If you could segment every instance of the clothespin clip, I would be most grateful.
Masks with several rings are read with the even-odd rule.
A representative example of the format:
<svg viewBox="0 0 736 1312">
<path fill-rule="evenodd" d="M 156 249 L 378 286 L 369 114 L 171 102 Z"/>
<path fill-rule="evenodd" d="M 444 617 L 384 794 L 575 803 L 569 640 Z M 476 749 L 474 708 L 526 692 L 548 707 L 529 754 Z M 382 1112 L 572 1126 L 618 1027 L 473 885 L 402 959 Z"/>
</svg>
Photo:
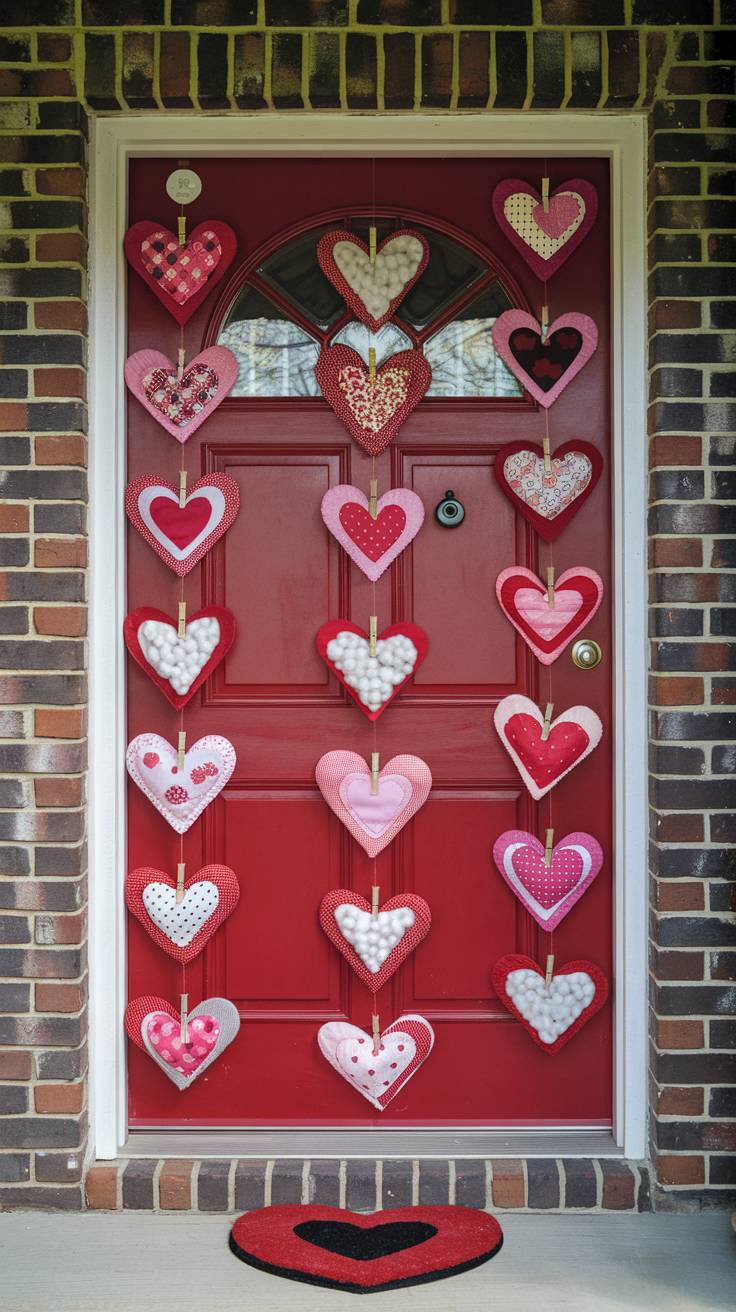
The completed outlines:
<svg viewBox="0 0 736 1312">
<path fill-rule="evenodd" d="M 378 915 L 379 911 L 380 886 L 374 884 L 372 887 L 372 896 L 371 915 L 374 917 Z"/>
<path fill-rule="evenodd" d="M 186 868 L 185 863 L 178 863 L 177 868 L 176 904 L 180 904 L 184 897 L 185 870 Z"/>
<path fill-rule="evenodd" d="M 552 853 L 554 838 L 554 828 L 547 828 L 545 842 L 544 863 L 547 868 L 551 867 L 552 857 Z"/>
<path fill-rule="evenodd" d="M 371 346 L 368 350 L 369 378 L 371 382 L 375 382 L 376 366 L 376 353 L 375 348 Z"/>
<path fill-rule="evenodd" d="M 178 628 L 177 633 L 178 637 L 183 639 L 186 638 L 186 617 L 187 603 L 181 600 L 178 604 Z"/>
<path fill-rule="evenodd" d="M 178 216 L 177 223 L 178 221 L 178 239 L 179 245 L 186 245 L 186 216 L 182 211 Z"/>
<path fill-rule="evenodd" d="M 371 479 L 370 482 L 369 508 L 369 512 L 373 520 L 377 518 L 378 479 Z"/>
<path fill-rule="evenodd" d="M 183 771 L 185 767 L 186 739 L 186 731 L 180 731 L 178 736 L 177 766 L 179 771 Z"/>
<path fill-rule="evenodd" d="M 552 703 L 547 703 L 545 711 L 544 721 L 541 734 L 541 740 L 546 741 L 549 736 L 552 717 L 554 707 Z"/>
<path fill-rule="evenodd" d="M 549 437 L 545 435 L 542 440 L 544 461 L 544 469 L 546 474 L 550 474 L 552 471 L 550 449 L 550 442 Z"/>
<path fill-rule="evenodd" d="M 180 1036 L 182 1044 L 187 1044 L 189 1040 L 188 1031 L 188 994 L 183 992 L 180 996 Z"/>
<path fill-rule="evenodd" d="M 542 343 L 546 342 L 548 334 L 549 324 L 549 308 L 546 304 L 542 306 L 541 315 L 541 337 Z"/>
<path fill-rule="evenodd" d="M 371 614 L 370 618 L 369 631 L 369 654 L 372 658 L 376 656 L 377 644 L 377 616 Z"/>
<path fill-rule="evenodd" d="M 376 260 L 377 231 L 375 225 L 371 225 L 369 229 L 369 256 L 370 264 L 374 267 Z"/>
<path fill-rule="evenodd" d="M 177 381 L 181 381 L 183 374 L 185 363 L 185 348 L 181 346 L 178 350 L 177 379 Z"/>
<path fill-rule="evenodd" d="M 186 502 L 187 488 L 187 470 L 181 469 L 179 475 L 179 507 L 184 508 Z"/>
<path fill-rule="evenodd" d="M 553 566 L 549 566 L 546 571 L 547 585 L 547 601 L 549 606 L 554 608 L 555 604 L 555 593 L 554 584 L 555 574 Z"/>
<path fill-rule="evenodd" d="M 546 962 L 545 981 L 545 986 L 548 990 L 551 987 L 553 975 L 554 963 L 555 959 L 554 954 L 548 954 Z"/>
<path fill-rule="evenodd" d="M 379 763 L 380 757 L 378 752 L 372 752 L 371 757 L 371 781 L 370 794 L 377 797 L 378 791 Z"/>
<path fill-rule="evenodd" d="M 542 179 L 542 197 L 543 213 L 549 213 L 549 198 L 550 180 L 548 176 L 544 176 Z"/>
<path fill-rule="evenodd" d="M 373 1013 L 372 1016 L 373 1053 L 374 1057 L 378 1055 L 380 1051 L 380 1022 L 378 1014 Z"/>
</svg>

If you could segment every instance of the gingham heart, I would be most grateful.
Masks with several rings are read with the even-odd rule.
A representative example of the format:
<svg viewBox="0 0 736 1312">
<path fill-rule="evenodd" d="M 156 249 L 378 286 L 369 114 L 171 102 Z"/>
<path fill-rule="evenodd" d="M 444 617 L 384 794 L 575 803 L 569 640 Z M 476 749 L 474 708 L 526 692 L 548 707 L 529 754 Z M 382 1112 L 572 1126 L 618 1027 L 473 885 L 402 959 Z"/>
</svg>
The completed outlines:
<svg viewBox="0 0 736 1312">
<path fill-rule="evenodd" d="M 378 992 L 427 935 L 431 925 L 431 911 L 425 900 L 414 894 L 396 894 L 379 906 L 377 913 L 373 916 L 371 903 L 347 889 L 333 889 L 324 896 L 320 905 L 320 923 L 328 938 L 338 949 L 364 985 L 373 993 Z"/>
<path fill-rule="evenodd" d="M 235 749 L 226 738 L 215 735 L 203 736 L 185 752 L 183 771 L 178 768 L 178 751 L 163 737 L 154 733 L 143 733 L 131 740 L 126 751 L 126 767 L 131 778 L 177 833 L 185 833 L 209 804 L 215 799 L 232 775 L 236 761 Z"/>
<path fill-rule="evenodd" d="M 240 1019 L 237 1009 L 229 1000 L 219 997 L 205 999 L 187 1014 L 187 1042 L 182 1042 L 180 1016 L 165 999 L 148 995 L 130 1001 L 125 1011 L 125 1029 L 131 1041 L 148 1054 L 156 1064 L 180 1091 L 184 1091 L 216 1061 L 239 1033 Z"/>
<path fill-rule="evenodd" d="M 603 460 L 597 449 L 588 443 L 572 440 L 562 444 L 551 454 L 549 470 L 545 468 L 543 447 L 523 440 L 505 445 L 496 454 L 493 468 L 498 485 L 522 516 L 532 525 L 539 536 L 549 542 L 554 541 L 581 507 L 595 487 L 603 468 Z"/>
<path fill-rule="evenodd" d="M 161 352 L 148 349 L 137 352 L 127 359 L 124 370 L 126 385 L 144 407 L 161 426 L 181 443 L 185 443 L 227 396 L 237 379 L 238 363 L 233 353 L 224 347 L 216 346 L 206 349 L 186 364 L 180 378 L 176 366 Z"/>
<path fill-rule="evenodd" d="M 165 872 L 151 867 L 139 867 L 128 874 L 125 884 L 125 899 L 128 909 L 138 920 L 156 944 L 174 960 L 187 964 L 203 950 L 212 936 L 233 911 L 239 900 L 239 885 L 233 869 L 221 864 L 210 864 L 185 877 L 182 901 L 177 902 L 177 880 Z"/>
<path fill-rule="evenodd" d="M 545 408 L 549 408 L 594 354 L 598 344 L 598 331 L 595 323 L 589 316 L 575 312 L 561 315 L 550 324 L 544 339 L 540 323 L 525 311 L 513 309 L 504 312 L 495 320 L 491 332 L 496 351 L 529 393 Z"/>
<path fill-rule="evenodd" d="M 549 987 L 545 982 L 545 974 L 533 959 L 522 955 L 510 954 L 498 959 L 491 972 L 492 982 L 499 1000 L 523 1026 L 537 1045 L 550 1056 L 558 1052 L 604 1005 L 608 996 L 608 982 L 599 967 L 588 961 L 571 961 L 555 969 Z"/>
<path fill-rule="evenodd" d="M 493 194 L 493 212 L 502 232 L 522 255 L 537 277 L 543 280 L 550 278 L 578 247 L 592 227 L 597 214 L 597 191 L 593 185 L 581 179 L 572 179 L 558 185 L 549 195 L 549 204 L 546 212 L 540 195 L 530 184 L 521 179 L 511 178 L 498 183 Z"/>
<path fill-rule="evenodd" d="M 125 644 L 134 660 L 177 710 L 187 704 L 224 658 L 235 639 L 235 619 L 232 611 L 224 607 L 210 606 L 187 617 L 184 639 L 178 636 L 178 623 L 162 611 L 149 607 L 140 607 L 126 616 L 123 628 Z"/>
<path fill-rule="evenodd" d="M 368 368 L 359 354 L 347 346 L 323 347 L 315 367 L 315 374 L 324 397 L 356 442 L 371 455 L 378 455 L 385 449 L 423 397 L 431 380 L 431 368 L 420 350 L 407 350 L 391 356 L 375 371 L 375 377 L 371 380 Z"/>
<path fill-rule="evenodd" d="M 180 577 L 185 576 L 230 527 L 239 510 L 240 494 L 237 482 L 227 475 L 217 473 L 206 475 L 190 485 L 182 507 L 178 489 L 155 475 L 144 475 L 132 481 L 126 489 L 125 507 L 128 518 L 151 548 Z"/>
<path fill-rule="evenodd" d="M 506 617 L 517 630 L 542 664 L 549 665 L 555 661 L 573 638 L 595 616 L 603 597 L 603 582 L 594 571 L 582 566 L 571 567 L 554 581 L 553 604 L 549 601 L 547 588 L 533 572 L 523 567 L 513 566 L 501 572 L 496 580 L 496 596 Z"/>
<path fill-rule="evenodd" d="M 428 1022 L 420 1015 L 410 1014 L 397 1019 L 381 1033 L 378 1052 L 374 1053 L 373 1038 L 355 1026 L 345 1022 L 329 1022 L 321 1027 L 318 1033 L 318 1042 L 323 1056 L 344 1079 L 379 1111 L 383 1111 L 430 1054 L 434 1043 L 434 1032 Z"/>
<path fill-rule="evenodd" d="M 325 801 L 370 857 L 374 857 L 390 843 L 427 800 L 432 784 L 431 772 L 424 761 L 413 755 L 398 755 L 387 761 L 379 772 L 376 792 L 372 793 L 372 775 L 364 759 L 353 751 L 335 750 L 322 755 L 315 768 L 315 778 Z"/>
<path fill-rule="evenodd" d="M 317 633 L 316 643 L 319 654 L 368 719 L 374 722 L 415 674 L 425 657 L 428 649 L 428 636 L 420 627 L 409 623 L 401 623 L 390 626 L 378 634 L 375 657 L 370 656 L 369 634 L 350 621 L 337 619 L 326 623 Z"/>
<path fill-rule="evenodd" d="M 324 234 L 317 245 L 317 258 L 324 274 L 335 287 L 359 320 L 376 331 L 392 317 L 399 304 L 424 271 L 429 259 L 429 247 L 425 238 L 419 233 L 410 229 L 399 229 L 381 242 L 376 251 L 375 261 L 371 264 L 369 249 L 361 240 L 347 230 L 337 230 Z"/>
<path fill-rule="evenodd" d="M 416 536 L 424 521 L 424 506 L 418 495 L 407 489 L 393 489 L 377 499 L 375 519 L 370 514 L 368 498 L 357 487 L 342 484 L 329 489 L 321 502 L 321 513 L 326 526 L 356 564 L 369 579 L 375 582 Z"/>
<path fill-rule="evenodd" d="M 550 933 L 569 912 L 590 886 L 601 868 L 603 855 L 600 845 L 592 835 L 579 831 L 568 834 L 552 848 L 549 866 L 545 861 L 545 847 L 533 834 L 519 830 L 509 830 L 500 835 L 493 846 L 494 862 L 506 883 L 541 927 Z"/>
<path fill-rule="evenodd" d="M 603 728 L 600 718 L 587 706 L 573 706 L 552 720 L 548 736 L 543 738 L 544 718 L 536 703 L 519 694 L 511 694 L 500 701 L 494 714 L 494 723 L 502 743 L 514 762 L 531 796 L 537 801 L 559 783 L 562 778 L 589 755 L 601 740 Z"/>
<path fill-rule="evenodd" d="M 206 221 L 194 227 L 183 246 L 171 231 L 151 220 L 142 220 L 128 229 L 124 241 L 125 253 L 132 269 L 139 275 L 161 303 L 180 325 L 184 325 L 225 273 L 236 253 L 237 243 L 235 233 L 227 224 L 217 220 Z"/>
</svg>

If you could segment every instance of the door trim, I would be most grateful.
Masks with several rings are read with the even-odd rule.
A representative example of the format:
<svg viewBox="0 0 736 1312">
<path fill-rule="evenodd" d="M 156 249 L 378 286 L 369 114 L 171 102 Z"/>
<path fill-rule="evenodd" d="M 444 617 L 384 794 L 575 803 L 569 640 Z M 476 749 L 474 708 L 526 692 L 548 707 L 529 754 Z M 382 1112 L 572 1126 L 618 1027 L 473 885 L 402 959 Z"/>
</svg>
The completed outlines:
<svg viewBox="0 0 736 1312">
<path fill-rule="evenodd" d="M 126 1057 L 122 1020 L 126 995 L 126 934 L 123 889 L 126 867 L 125 802 L 125 649 L 120 637 L 125 610 L 125 264 L 121 240 L 126 226 L 128 161 L 133 158 L 158 155 L 211 156 L 494 156 L 513 160 L 526 156 L 600 156 L 611 160 L 613 622 L 614 760 L 614 1145 L 630 1160 L 647 1156 L 647 1041 L 646 468 L 646 120 L 644 115 L 495 113 L 474 115 L 273 113 L 193 116 L 155 113 L 93 120 L 90 159 L 91 242 L 90 251 L 90 769 L 89 784 L 90 870 L 90 1137 L 96 1158 L 111 1159 L 136 1142 L 127 1135 Z M 334 1132 L 334 1153 L 373 1156 L 378 1147 L 375 1130 Z M 274 1131 L 253 1131 L 227 1136 L 240 1156 L 263 1156 Z M 420 1131 L 397 1131 L 393 1156 L 421 1155 Z M 590 1131 L 564 1133 L 565 1155 L 588 1155 Z M 513 1134 L 514 1156 L 538 1152 L 540 1131 Z M 458 1131 L 437 1131 L 432 1136 L 445 1135 L 448 1157 L 456 1148 Z M 494 1146 L 504 1138 L 490 1130 L 482 1136 Z M 157 1152 L 151 1135 L 145 1135 L 148 1155 Z M 171 1138 L 160 1132 L 162 1152 Z M 303 1147 L 304 1131 L 292 1132 Z"/>
</svg>

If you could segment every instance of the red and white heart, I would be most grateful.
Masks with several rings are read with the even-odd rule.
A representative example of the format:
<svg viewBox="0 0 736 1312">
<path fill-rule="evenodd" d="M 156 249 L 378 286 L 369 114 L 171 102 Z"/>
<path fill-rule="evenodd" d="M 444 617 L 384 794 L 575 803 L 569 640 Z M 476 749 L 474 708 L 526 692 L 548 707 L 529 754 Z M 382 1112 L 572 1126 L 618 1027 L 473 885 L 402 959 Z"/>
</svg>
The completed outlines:
<svg viewBox="0 0 736 1312">
<path fill-rule="evenodd" d="M 206 349 L 186 364 L 180 377 L 176 366 L 161 352 L 148 349 L 137 352 L 127 359 L 124 372 L 126 385 L 155 420 L 181 443 L 185 443 L 225 398 L 232 388 L 238 376 L 238 363 L 233 353 L 224 347 L 216 346 Z"/>
<path fill-rule="evenodd" d="M 233 911 L 239 900 L 239 888 L 237 878 L 232 868 L 219 864 L 212 864 L 203 867 L 184 879 L 183 897 L 177 902 L 177 881 L 164 872 L 152 867 L 139 867 L 128 874 L 125 884 L 125 900 L 129 911 L 138 919 L 155 943 L 173 959 L 186 964 L 199 954 L 219 927 Z"/>
<path fill-rule="evenodd" d="M 340 1021 L 327 1023 L 320 1028 L 317 1036 L 321 1052 L 334 1069 L 379 1111 L 383 1111 L 430 1054 L 434 1043 L 434 1032 L 428 1022 L 419 1015 L 409 1014 L 393 1022 L 380 1036 L 379 1050 L 376 1054 L 372 1037 L 353 1025 Z"/>
<path fill-rule="evenodd" d="M 597 191 L 592 184 L 581 179 L 572 179 L 560 184 L 550 194 L 546 212 L 541 196 L 530 184 L 521 179 L 511 178 L 500 182 L 494 190 L 492 202 L 494 215 L 502 232 L 522 254 L 529 266 L 541 280 L 546 280 L 555 273 L 581 243 L 595 221 L 598 206 Z"/>
<path fill-rule="evenodd" d="M 315 368 L 315 374 L 324 397 L 356 442 L 370 454 L 377 455 L 384 450 L 425 394 L 431 380 L 431 368 L 420 350 L 398 352 L 383 363 L 371 380 L 368 368 L 359 354 L 347 346 L 337 345 L 322 349 Z"/>
<path fill-rule="evenodd" d="M 603 461 L 599 452 L 590 444 L 573 440 L 559 446 L 551 456 L 548 470 L 545 466 L 543 447 L 524 441 L 510 443 L 497 451 L 494 463 L 494 473 L 500 488 L 545 541 L 554 541 L 593 490 L 602 472 Z"/>
<path fill-rule="evenodd" d="M 130 1040 L 147 1053 L 180 1091 L 187 1089 L 224 1051 L 236 1037 L 240 1028 L 240 1019 L 237 1009 L 229 1000 L 219 997 L 208 998 L 199 1004 L 187 1015 L 186 1036 L 182 1036 L 180 1016 L 164 998 L 145 996 L 129 1001 L 125 1014 L 125 1026 Z"/>
<path fill-rule="evenodd" d="M 381 989 L 402 963 L 426 936 L 431 925 L 430 908 L 424 899 L 415 894 L 397 894 L 379 906 L 377 913 L 373 915 L 371 903 L 347 889 L 335 889 L 325 894 L 320 905 L 320 923 L 323 930 L 367 988 L 374 993 Z"/>
<path fill-rule="evenodd" d="M 364 759 L 356 753 L 345 750 L 335 750 L 322 755 L 315 768 L 315 778 L 326 803 L 372 859 L 390 843 L 427 800 L 432 784 L 431 772 L 424 761 L 414 755 L 398 755 L 388 760 L 378 774 L 376 792 L 372 792 L 372 775 Z"/>
<path fill-rule="evenodd" d="M 161 303 L 180 325 L 184 325 L 225 273 L 236 253 L 237 241 L 234 231 L 225 223 L 215 220 L 204 221 L 194 228 L 183 245 L 170 230 L 150 220 L 143 220 L 131 226 L 125 234 L 124 249 L 131 268 L 139 275 Z"/>
<path fill-rule="evenodd" d="M 238 482 L 226 475 L 217 473 L 204 476 L 190 486 L 182 507 L 178 489 L 155 475 L 144 475 L 132 481 L 126 489 L 125 508 L 130 521 L 157 555 L 180 577 L 185 576 L 230 527 L 239 510 L 240 496 Z"/>
<path fill-rule="evenodd" d="M 364 574 L 373 581 L 377 580 L 417 534 L 424 520 L 424 506 L 418 495 L 407 489 L 392 489 L 377 500 L 375 518 L 370 514 L 368 498 L 358 488 L 351 485 L 337 485 L 326 492 L 321 504 L 322 517 L 329 530 Z"/>
<path fill-rule="evenodd" d="M 185 638 L 178 637 L 178 624 L 164 612 L 150 607 L 140 607 L 126 616 L 123 629 L 126 646 L 134 660 L 152 680 L 172 705 L 178 709 L 187 703 L 225 657 L 235 638 L 235 621 L 233 612 L 224 607 L 210 606 L 188 617 Z"/>
<path fill-rule="evenodd" d="M 549 597 L 547 588 L 533 572 L 523 567 L 513 566 L 501 571 L 496 582 L 496 592 L 499 603 L 506 617 L 522 636 L 542 664 L 551 665 L 572 639 L 597 612 L 603 597 L 603 583 L 598 574 L 586 567 L 571 567 L 554 581 L 553 602 Z"/>
<path fill-rule="evenodd" d="M 410 623 L 401 623 L 387 627 L 378 637 L 374 656 L 370 652 L 369 634 L 349 621 L 339 619 L 327 622 L 317 633 L 316 643 L 319 654 L 369 720 L 375 721 L 416 672 L 426 656 L 428 645 L 427 635 L 421 628 Z"/>
<path fill-rule="evenodd" d="M 549 866 L 545 861 L 545 847 L 533 834 L 519 830 L 509 830 L 500 835 L 493 846 L 493 858 L 500 873 L 510 888 L 541 927 L 550 933 L 569 912 L 582 896 L 600 871 L 603 859 L 603 852 L 597 840 L 586 832 L 576 831 L 565 836 L 553 847 Z"/>
<path fill-rule="evenodd" d="M 185 752 L 183 771 L 178 768 L 178 751 L 163 737 L 154 733 L 144 733 L 131 740 L 126 751 L 126 765 L 131 778 L 172 827 L 180 834 L 187 831 L 203 811 L 221 791 L 233 773 L 236 762 L 235 749 L 226 738 L 215 735 L 203 736 Z"/>
<path fill-rule="evenodd" d="M 410 229 L 398 229 L 379 244 L 371 263 L 369 247 L 348 230 L 337 230 L 324 234 L 317 246 L 318 261 L 323 272 L 361 322 L 376 330 L 390 319 L 399 304 L 424 271 L 429 260 L 429 247 L 425 238 L 419 233 Z"/>
<path fill-rule="evenodd" d="M 544 717 L 536 704 L 525 696 L 513 693 L 500 701 L 494 714 L 494 723 L 502 743 L 514 762 L 531 796 L 537 801 L 553 788 L 571 770 L 588 756 L 601 740 L 603 727 L 600 719 L 593 710 L 584 706 L 573 706 L 551 721 L 548 736 L 544 737 Z"/>
<path fill-rule="evenodd" d="M 515 376 L 532 396 L 545 408 L 549 408 L 593 355 L 598 346 L 598 331 L 595 323 L 589 316 L 574 312 L 561 315 L 550 324 L 543 338 L 541 325 L 533 316 L 524 311 L 515 309 L 503 312 L 495 321 L 491 330 L 495 349 Z"/>
<path fill-rule="evenodd" d="M 492 970 L 492 982 L 500 1002 L 518 1019 L 538 1046 L 549 1055 L 555 1054 L 603 1007 L 608 996 L 608 983 L 601 969 L 589 961 L 572 961 L 554 970 L 550 986 L 546 985 L 545 974 L 533 959 L 522 955 L 510 954 L 498 959 Z"/>
</svg>

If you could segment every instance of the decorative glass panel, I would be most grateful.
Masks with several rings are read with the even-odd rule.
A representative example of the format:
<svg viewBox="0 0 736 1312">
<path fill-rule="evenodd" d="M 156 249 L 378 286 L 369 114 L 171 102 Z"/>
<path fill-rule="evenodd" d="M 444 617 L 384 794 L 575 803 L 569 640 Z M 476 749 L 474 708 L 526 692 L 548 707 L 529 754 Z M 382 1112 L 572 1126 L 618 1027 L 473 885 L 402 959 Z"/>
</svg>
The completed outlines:
<svg viewBox="0 0 736 1312">
<path fill-rule="evenodd" d="M 323 274 L 317 261 L 316 246 L 321 236 L 339 225 L 335 224 L 316 229 L 281 248 L 267 259 L 257 271 L 260 278 L 272 286 L 295 307 L 301 314 L 324 331 L 346 311 L 343 300 Z"/>
<path fill-rule="evenodd" d="M 410 338 L 395 323 L 388 323 L 382 326 L 378 332 L 373 332 L 366 326 L 354 320 L 347 324 L 335 335 L 330 344 L 343 344 L 355 350 L 367 365 L 369 357 L 368 353 L 371 346 L 376 350 L 376 364 L 379 368 L 389 357 L 401 351 L 411 349 L 413 344 Z"/>
<path fill-rule="evenodd" d="M 494 283 L 476 300 L 462 310 L 455 319 L 448 323 L 425 343 L 424 353 L 432 368 L 432 381 L 426 395 L 450 397 L 515 397 L 523 395 L 523 389 L 494 350 L 491 331 L 495 319 L 511 305 L 499 283 Z"/>
<path fill-rule="evenodd" d="M 314 374 L 320 346 L 299 326 L 290 321 L 286 314 L 247 285 L 239 296 L 218 338 L 218 344 L 231 350 L 238 361 L 239 374 L 231 396 L 319 396 L 319 391 Z"/>
<path fill-rule="evenodd" d="M 413 229 L 421 233 L 429 241 L 430 257 L 427 268 L 402 302 L 397 312 L 398 316 L 419 329 L 425 327 L 459 296 L 470 288 L 487 270 L 483 261 L 472 252 L 444 235 L 418 225 L 411 225 Z"/>
</svg>

